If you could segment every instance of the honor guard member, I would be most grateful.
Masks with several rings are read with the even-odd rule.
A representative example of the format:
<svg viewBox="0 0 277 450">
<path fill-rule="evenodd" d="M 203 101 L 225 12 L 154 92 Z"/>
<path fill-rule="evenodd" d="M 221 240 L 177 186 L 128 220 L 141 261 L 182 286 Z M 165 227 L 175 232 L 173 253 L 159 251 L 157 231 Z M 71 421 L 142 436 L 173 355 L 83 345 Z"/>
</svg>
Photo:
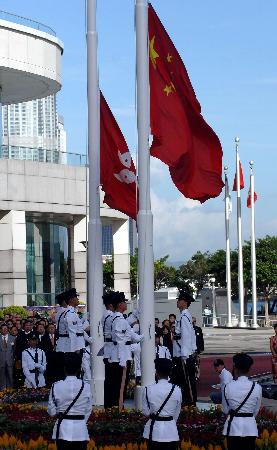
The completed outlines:
<svg viewBox="0 0 277 450">
<path fill-rule="evenodd" d="M 76 353 L 67 353 L 64 358 L 66 379 L 53 384 L 50 392 L 48 406 L 48 415 L 57 417 L 53 432 L 52 438 L 56 440 L 57 450 L 86 450 L 89 437 L 86 423 L 92 411 L 92 399 L 90 385 L 77 378 L 80 374 L 81 366 L 81 355 Z"/>
<path fill-rule="evenodd" d="M 28 339 L 29 343 L 29 348 L 22 352 L 22 367 L 25 378 L 25 386 L 28 388 L 37 388 L 45 386 L 45 382 L 44 373 L 46 370 L 46 356 L 44 351 L 38 348 L 38 340 L 37 335 L 31 334 Z"/>
<path fill-rule="evenodd" d="M 167 347 L 160 345 L 160 336 L 159 334 L 155 332 L 155 359 L 164 358 L 172 360 L 171 359 L 171 355 L 169 350 Z"/>
<path fill-rule="evenodd" d="M 62 292 L 56 296 L 56 301 L 59 306 L 55 317 L 56 329 L 56 333 L 57 339 L 54 358 L 55 364 L 55 369 L 54 380 L 56 381 L 64 379 L 64 354 L 69 351 L 69 336 L 66 329 L 65 320 L 64 316 L 67 310 L 66 298 L 67 294 L 66 292 Z"/>
<path fill-rule="evenodd" d="M 113 390 L 113 374 L 111 368 L 111 364 L 109 360 L 111 356 L 111 351 L 113 347 L 111 325 L 112 327 L 112 320 L 114 313 L 114 309 L 113 298 L 114 292 L 111 291 L 103 296 L 103 302 L 106 308 L 102 317 L 101 324 L 102 322 L 104 340 L 103 359 L 105 366 L 104 394 L 104 409 L 108 408 L 112 406 L 111 402 L 112 396 L 110 392 Z"/>
<path fill-rule="evenodd" d="M 113 376 L 113 389 L 110 393 L 111 397 L 110 405 L 122 407 L 125 393 L 128 381 L 132 357 L 131 352 L 131 346 L 132 342 L 139 342 L 143 339 L 143 335 L 139 335 L 134 332 L 128 322 L 124 317 L 123 314 L 126 310 L 126 300 L 123 292 L 115 292 L 113 296 L 113 301 L 115 312 L 112 321 L 112 336 L 113 346 L 111 351 L 111 355 L 109 360 L 111 364 L 111 369 Z"/>
<path fill-rule="evenodd" d="M 148 448 L 151 450 L 177 450 L 179 441 L 179 437 L 176 423 L 180 413 L 182 401 L 182 394 L 179 387 L 171 384 L 168 380 L 172 369 L 172 364 L 171 360 L 164 358 L 160 358 L 155 361 L 156 375 L 157 383 L 146 387 L 143 392 L 142 401 L 142 411 L 145 416 L 150 417 L 144 428 L 143 438 L 148 439 Z"/>
<path fill-rule="evenodd" d="M 174 366 L 172 379 L 174 383 L 181 387 L 183 399 L 182 405 L 195 405 L 197 400 L 195 368 L 196 337 L 192 322 L 192 317 L 188 310 L 188 308 L 194 300 L 190 294 L 184 291 L 180 291 L 177 301 L 177 308 L 179 309 L 180 313 L 176 321 L 175 328 L 175 333 L 173 336 L 173 354 Z"/>
<path fill-rule="evenodd" d="M 66 296 L 65 300 L 68 306 L 64 314 L 64 320 L 66 329 L 66 333 L 69 338 L 69 352 L 76 352 L 82 351 L 85 347 L 84 330 L 82 322 L 75 310 L 79 303 L 78 296 L 75 288 L 65 292 Z"/>
<path fill-rule="evenodd" d="M 228 383 L 223 390 L 222 406 L 224 414 L 229 414 L 225 423 L 223 433 L 227 438 L 227 446 L 228 450 L 255 450 L 255 443 L 258 432 L 257 426 L 255 418 L 259 411 L 261 405 L 262 391 L 261 386 L 249 380 L 248 375 L 250 369 L 253 364 L 253 360 L 248 354 L 242 353 L 238 353 L 233 358 L 233 370 L 235 380 Z"/>
</svg>

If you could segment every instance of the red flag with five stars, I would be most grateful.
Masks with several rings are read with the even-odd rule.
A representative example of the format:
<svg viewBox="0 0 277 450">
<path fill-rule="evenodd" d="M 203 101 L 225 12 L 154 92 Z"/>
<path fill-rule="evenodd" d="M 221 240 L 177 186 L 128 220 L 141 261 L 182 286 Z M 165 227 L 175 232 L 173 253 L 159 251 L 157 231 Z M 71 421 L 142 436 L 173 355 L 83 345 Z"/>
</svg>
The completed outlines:
<svg viewBox="0 0 277 450">
<path fill-rule="evenodd" d="M 126 142 L 122 133 L 104 97 L 100 92 L 100 180 L 102 189 L 105 193 L 104 202 L 112 208 L 118 210 L 135 219 L 137 215 L 137 185 L 136 170 Z"/>
<path fill-rule="evenodd" d="M 184 196 L 203 202 L 212 197 L 218 197 L 224 185 L 221 178 L 222 170 L 222 150 L 220 142 L 217 136 L 203 118 L 201 114 L 201 107 L 197 99 L 185 67 L 171 40 L 151 5 L 149 3 L 149 47 L 150 57 L 149 66 L 150 88 L 150 117 L 153 140 L 151 148 L 151 155 L 156 157 L 168 165 L 173 182 Z"/>
</svg>

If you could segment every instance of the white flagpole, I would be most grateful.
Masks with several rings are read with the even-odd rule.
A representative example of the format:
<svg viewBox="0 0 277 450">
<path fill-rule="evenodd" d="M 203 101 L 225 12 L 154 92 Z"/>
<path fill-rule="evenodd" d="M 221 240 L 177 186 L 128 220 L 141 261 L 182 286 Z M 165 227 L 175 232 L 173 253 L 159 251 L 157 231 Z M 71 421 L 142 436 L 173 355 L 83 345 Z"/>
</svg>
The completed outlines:
<svg viewBox="0 0 277 450">
<path fill-rule="evenodd" d="M 238 246 L 238 276 L 239 298 L 239 322 L 238 326 L 242 328 L 246 328 L 246 323 L 244 317 L 244 288 L 243 269 L 243 265 L 242 242 L 242 234 L 241 211 L 241 203 L 240 180 L 240 168 L 239 145 L 239 141 L 240 141 L 238 137 L 235 138 L 236 148 L 236 176 L 237 198 L 237 224 Z"/>
<path fill-rule="evenodd" d="M 224 166 L 225 180 L 225 223 L 226 245 L 226 273 L 227 295 L 227 320 L 226 327 L 231 328 L 233 327 L 232 322 L 231 294 L 231 279 L 230 256 L 230 206 L 231 208 L 230 201 L 230 196 L 228 178 L 227 174 L 228 172 L 228 166 Z"/>
<path fill-rule="evenodd" d="M 103 291 L 102 247 L 102 228 L 100 216 L 100 195 L 99 191 L 100 181 L 100 113 L 97 52 L 98 41 L 98 37 L 96 29 L 96 0 L 87 0 L 87 85 L 88 107 L 88 148 L 89 170 L 89 211 L 88 234 L 88 301 L 90 316 L 90 330 L 93 341 L 91 348 L 92 376 L 93 378 L 91 383 L 94 405 L 103 405 L 104 401 L 104 366 L 102 358 L 96 355 L 103 346 L 103 337 L 102 333 L 101 320 L 103 309 L 102 299 Z"/>
<path fill-rule="evenodd" d="M 252 282 L 252 324 L 251 328 L 255 329 L 259 327 L 257 321 L 257 299 L 256 276 L 256 254 L 255 231 L 255 212 L 254 189 L 254 174 L 253 169 L 254 161 L 249 162 L 251 172 L 250 177 L 250 189 L 251 211 L 251 260 Z"/>
<path fill-rule="evenodd" d="M 142 364 L 142 386 L 154 383 L 155 328 L 154 323 L 154 278 L 153 237 L 153 218 L 151 210 L 150 197 L 150 159 L 149 144 L 150 122 L 149 85 L 148 16 L 148 0 L 136 0 L 136 67 L 137 89 L 137 117 L 138 139 L 138 169 L 139 191 L 138 234 L 139 278 L 140 331 L 144 334 L 144 340 L 142 344 L 141 358 Z"/>
</svg>

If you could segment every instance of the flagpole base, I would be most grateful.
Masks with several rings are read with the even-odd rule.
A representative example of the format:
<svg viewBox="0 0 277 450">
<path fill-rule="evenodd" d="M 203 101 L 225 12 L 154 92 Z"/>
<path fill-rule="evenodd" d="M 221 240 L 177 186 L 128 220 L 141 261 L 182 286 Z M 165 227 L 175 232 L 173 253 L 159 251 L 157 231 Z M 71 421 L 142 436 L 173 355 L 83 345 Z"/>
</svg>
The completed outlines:
<svg viewBox="0 0 277 450">
<path fill-rule="evenodd" d="M 228 328 L 233 328 L 233 326 L 232 322 L 227 322 L 229 323 L 226 323 L 225 327 Z"/>
<path fill-rule="evenodd" d="M 250 328 L 253 329 L 257 329 L 261 327 L 256 323 L 257 324 L 252 324 Z"/>
<path fill-rule="evenodd" d="M 142 410 L 142 398 L 143 386 L 137 386 L 135 387 L 134 396 L 134 406 L 135 410 L 140 411 Z"/>
<path fill-rule="evenodd" d="M 239 328 L 247 328 L 247 326 L 246 322 L 242 321 L 244 322 L 239 322 L 238 327 Z"/>
</svg>

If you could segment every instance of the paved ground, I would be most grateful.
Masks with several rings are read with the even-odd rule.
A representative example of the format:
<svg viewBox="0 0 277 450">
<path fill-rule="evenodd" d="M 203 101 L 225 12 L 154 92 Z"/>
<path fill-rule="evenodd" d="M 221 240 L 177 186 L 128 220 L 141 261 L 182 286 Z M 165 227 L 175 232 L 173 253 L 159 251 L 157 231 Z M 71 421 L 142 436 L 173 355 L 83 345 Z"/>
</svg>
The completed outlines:
<svg viewBox="0 0 277 450">
<path fill-rule="evenodd" d="M 202 329 L 205 343 L 205 354 L 216 354 L 229 353 L 233 354 L 239 351 L 264 353 L 270 351 L 269 346 L 269 339 L 273 334 L 273 328 L 261 328 L 256 330 L 240 329 L 234 329 L 212 328 L 207 327 Z"/>
<path fill-rule="evenodd" d="M 272 329 L 261 329 L 255 330 L 235 329 L 203 328 L 205 344 L 205 351 L 201 356 L 201 375 L 198 384 L 198 397 L 201 402 L 209 402 L 209 395 L 212 389 L 211 384 L 218 384 L 218 376 L 213 369 L 212 364 L 214 359 L 220 357 L 225 361 L 226 366 L 230 371 L 232 368 L 232 355 L 240 351 L 249 352 L 255 361 L 251 371 L 251 375 L 261 374 L 267 372 L 271 372 L 271 360 L 269 350 L 269 337 L 272 336 Z M 273 400 L 263 399 L 263 405 L 277 413 L 277 401 Z"/>
</svg>

